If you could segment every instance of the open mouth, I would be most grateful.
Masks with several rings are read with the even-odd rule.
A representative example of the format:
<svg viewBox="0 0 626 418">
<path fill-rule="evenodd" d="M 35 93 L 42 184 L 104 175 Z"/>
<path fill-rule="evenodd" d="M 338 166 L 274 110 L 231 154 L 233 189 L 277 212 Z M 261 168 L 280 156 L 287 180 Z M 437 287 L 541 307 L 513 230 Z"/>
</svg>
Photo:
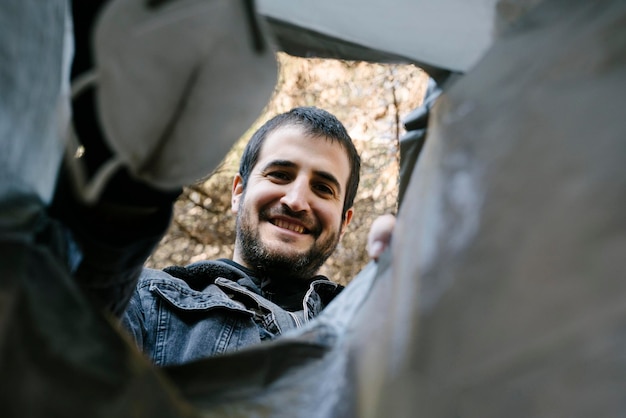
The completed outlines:
<svg viewBox="0 0 626 418">
<path fill-rule="evenodd" d="M 299 234 L 307 234 L 310 232 L 306 228 L 299 224 L 294 223 L 286 221 L 287 220 L 278 219 L 274 219 L 269 222 L 276 226 L 280 228 L 287 229 L 291 231 L 295 232 Z"/>
</svg>

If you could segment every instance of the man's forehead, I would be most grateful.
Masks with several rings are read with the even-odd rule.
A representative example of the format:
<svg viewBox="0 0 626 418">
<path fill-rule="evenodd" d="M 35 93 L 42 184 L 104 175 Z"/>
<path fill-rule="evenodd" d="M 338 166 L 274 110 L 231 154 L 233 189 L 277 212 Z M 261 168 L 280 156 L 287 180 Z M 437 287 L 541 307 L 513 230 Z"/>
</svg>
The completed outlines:
<svg viewBox="0 0 626 418">
<path fill-rule="evenodd" d="M 344 156 L 348 160 L 348 152 L 342 143 L 327 136 L 308 132 L 303 127 L 296 125 L 283 126 L 269 133 L 261 146 L 259 154 L 259 160 L 267 157 L 271 155 L 292 153 L 301 150 L 307 150 L 313 152 L 327 151 L 333 149 L 333 155 L 329 155 L 329 157 L 340 155 Z"/>
<path fill-rule="evenodd" d="M 299 146 L 307 146 L 313 148 L 326 147 L 341 149 L 341 154 L 345 155 L 345 159 L 349 160 L 348 152 L 344 145 L 338 140 L 329 137 L 323 134 L 317 134 L 309 132 L 302 126 L 295 124 L 289 124 L 277 128 L 269 133 L 266 138 L 261 147 L 259 155 L 259 160 L 269 154 L 273 154 L 283 149 L 288 145 Z"/>
<path fill-rule="evenodd" d="M 285 162 L 291 162 L 296 166 L 310 163 L 319 165 L 319 170 L 331 173 L 345 186 L 350 174 L 350 168 L 348 152 L 343 144 L 324 135 L 318 135 L 307 132 L 303 127 L 296 125 L 287 125 L 279 128 L 269 133 L 261 147 L 255 170 L 261 170 L 273 161 L 280 161 L 283 166 Z"/>
</svg>

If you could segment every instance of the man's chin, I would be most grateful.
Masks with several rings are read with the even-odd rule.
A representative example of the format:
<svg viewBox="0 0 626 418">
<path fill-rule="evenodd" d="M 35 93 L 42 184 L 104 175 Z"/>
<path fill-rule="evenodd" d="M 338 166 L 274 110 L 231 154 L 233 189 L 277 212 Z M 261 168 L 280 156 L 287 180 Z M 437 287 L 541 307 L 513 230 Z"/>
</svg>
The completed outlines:
<svg viewBox="0 0 626 418">
<path fill-rule="evenodd" d="M 282 248 L 279 246 L 266 246 L 266 253 L 269 258 L 278 259 L 288 261 L 294 261 L 301 260 L 308 252 L 308 248 L 304 249 L 284 248 L 289 246 L 283 243 Z"/>
</svg>

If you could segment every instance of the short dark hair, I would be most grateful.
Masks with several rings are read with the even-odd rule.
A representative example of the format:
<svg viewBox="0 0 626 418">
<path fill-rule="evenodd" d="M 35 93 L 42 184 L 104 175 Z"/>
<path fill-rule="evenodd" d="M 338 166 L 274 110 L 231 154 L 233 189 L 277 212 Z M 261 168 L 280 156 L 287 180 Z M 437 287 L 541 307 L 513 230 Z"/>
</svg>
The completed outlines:
<svg viewBox="0 0 626 418">
<path fill-rule="evenodd" d="M 333 115 L 327 111 L 316 107 L 297 107 L 289 111 L 278 115 L 269 120 L 254 133 L 245 148 L 240 161 L 239 173 L 242 178 L 242 184 L 245 191 L 250 174 L 257 162 L 263 144 L 268 135 L 279 128 L 286 126 L 300 126 L 308 136 L 323 136 L 333 142 L 337 141 L 346 151 L 350 165 L 350 175 L 348 181 L 342 216 L 345 216 L 346 211 L 353 206 L 360 179 L 360 157 L 352 141 L 343 124 Z"/>
</svg>

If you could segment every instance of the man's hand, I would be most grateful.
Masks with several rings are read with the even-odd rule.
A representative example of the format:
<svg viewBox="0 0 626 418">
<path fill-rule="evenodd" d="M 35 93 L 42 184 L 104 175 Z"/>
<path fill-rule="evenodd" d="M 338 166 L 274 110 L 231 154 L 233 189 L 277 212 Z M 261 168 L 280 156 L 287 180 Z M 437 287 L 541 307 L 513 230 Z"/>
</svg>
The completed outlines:
<svg viewBox="0 0 626 418">
<path fill-rule="evenodd" d="M 374 260 L 378 260 L 379 257 L 390 244 L 394 227 L 396 222 L 396 217 L 391 214 L 386 214 L 380 216 L 373 221 L 368 235 L 367 248 L 369 256 Z"/>
</svg>

